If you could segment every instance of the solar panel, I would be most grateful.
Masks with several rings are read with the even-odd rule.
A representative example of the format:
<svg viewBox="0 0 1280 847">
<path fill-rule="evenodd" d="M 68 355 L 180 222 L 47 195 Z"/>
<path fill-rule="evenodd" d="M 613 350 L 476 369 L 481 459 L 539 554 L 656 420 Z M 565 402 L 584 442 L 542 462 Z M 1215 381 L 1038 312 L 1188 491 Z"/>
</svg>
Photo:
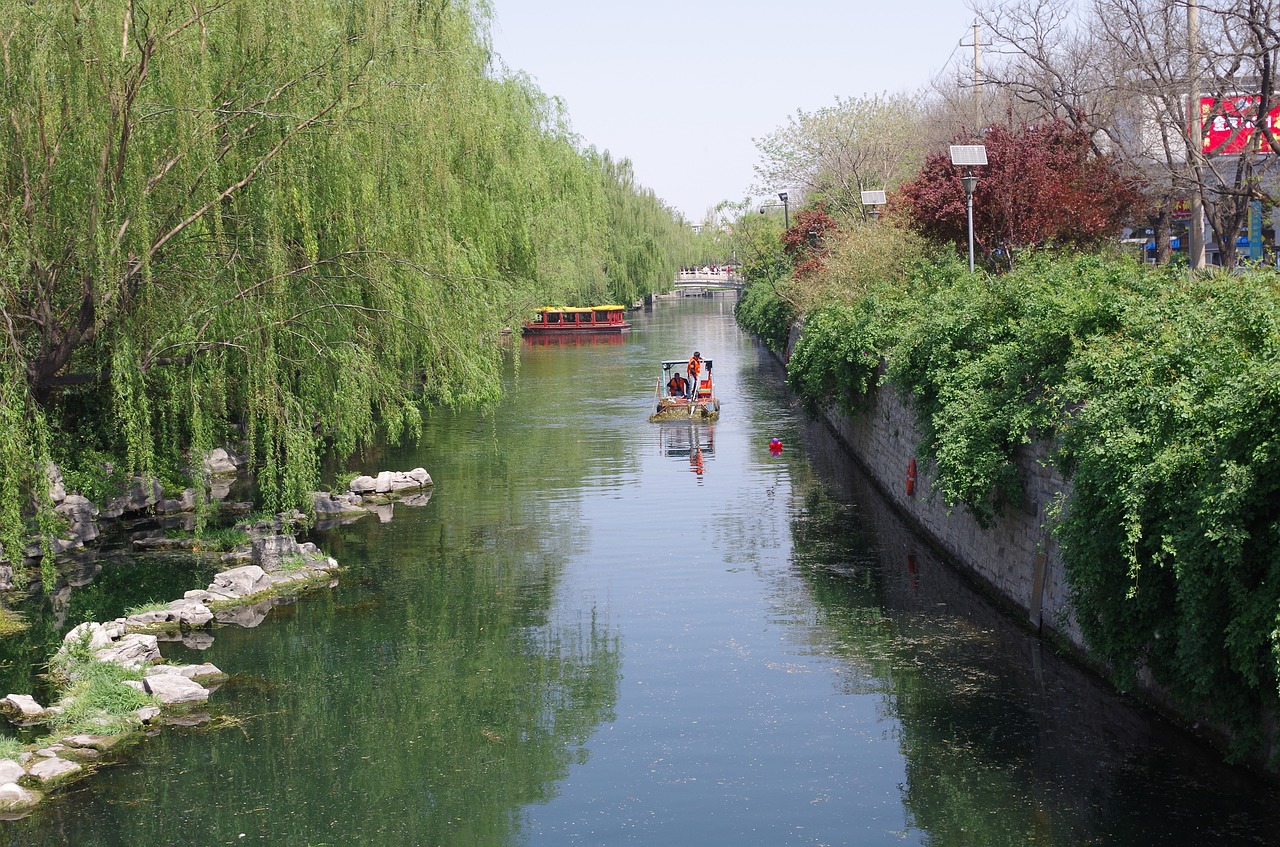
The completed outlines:
<svg viewBox="0 0 1280 847">
<path fill-rule="evenodd" d="M 887 203 L 885 190 L 868 190 L 861 192 L 861 201 L 863 205 L 884 205 Z"/>
<path fill-rule="evenodd" d="M 988 164 L 985 145 L 951 145 L 950 150 L 951 164 L 959 166 L 975 166 Z"/>
</svg>

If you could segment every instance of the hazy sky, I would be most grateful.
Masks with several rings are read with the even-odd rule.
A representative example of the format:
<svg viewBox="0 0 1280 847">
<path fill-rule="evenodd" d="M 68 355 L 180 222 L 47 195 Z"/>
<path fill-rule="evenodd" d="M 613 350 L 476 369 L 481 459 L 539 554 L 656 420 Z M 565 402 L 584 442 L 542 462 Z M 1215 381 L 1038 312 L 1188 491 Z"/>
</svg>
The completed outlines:
<svg viewBox="0 0 1280 847">
<path fill-rule="evenodd" d="M 528 73 L 544 92 L 564 100 L 575 130 L 587 143 L 632 161 L 638 180 L 692 221 L 700 221 L 707 209 L 722 200 L 741 200 L 753 185 L 757 151 L 752 141 L 782 126 L 797 109 L 809 111 L 834 104 L 835 98 L 919 89 L 941 72 L 955 52 L 971 58 L 972 29 L 973 15 L 962 0 L 911 0 L 870 3 L 851 0 L 810 0 L 800 3 L 752 0 L 647 0 L 638 3 L 601 0 L 495 0 L 494 45 L 508 67 Z"/>
</svg>

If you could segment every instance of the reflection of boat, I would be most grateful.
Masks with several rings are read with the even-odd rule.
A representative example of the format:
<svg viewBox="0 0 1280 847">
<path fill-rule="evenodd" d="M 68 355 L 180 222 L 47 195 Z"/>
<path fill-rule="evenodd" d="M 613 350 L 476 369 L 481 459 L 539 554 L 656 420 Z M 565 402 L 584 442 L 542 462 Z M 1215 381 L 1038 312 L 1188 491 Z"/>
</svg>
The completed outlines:
<svg viewBox="0 0 1280 847">
<path fill-rule="evenodd" d="M 599 333 L 582 333 L 578 334 L 547 334 L 525 335 L 522 340 L 527 347 L 576 347 L 606 345 L 604 346 L 619 345 L 624 344 L 624 337 L 622 333 L 603 334 Z"/>
<path fill-rule="evenodd" d="M 666 456 L 674 458 L 687 458 L 690 471 L 700 477 L 704 474 L 706 460 L 714 456 L 714 427 L 710 426 L 705 427 L 690 425 L 685 427 L 661 427 L 660 443 L 662 451 Z"/>
<path fill-rule="evenodd" d="M 625 320 L 625 307 L 620 305 L 604 305 L 591 307 L 541 307 L 534 318 L 523 325 L 522 331 L 526 336 L 596 334 L 606 333 L 617 334 L 630 329 L 631 324 Z"/>
<path fill-rule="evenodd" d="M 660 428 L 660 449 L 663 455 L 670 458 L 689 458 L 699 451 L 705 456 L 713 456 L 715 452 L 714 425 L 704 426 L 689 425 L 684 427 L 669 426 Z"/>
<path fill-rule="evenodd" d="M 651 422 L 680 421 L 708 422 L 718 419 L 720 404 L 714 393 L 712 374 L 712 360 L 706 358 L 703 362 L 706 370 L 705 379 L 701 379 L 692 398 L 671 394 L 667 386 L 672 377 L 678 373 L 679 366 L 687 364 L 683 360 L 664 361 L 656 383 L 655 404 L 656 412 L 648 418 Z"/>
</svg>

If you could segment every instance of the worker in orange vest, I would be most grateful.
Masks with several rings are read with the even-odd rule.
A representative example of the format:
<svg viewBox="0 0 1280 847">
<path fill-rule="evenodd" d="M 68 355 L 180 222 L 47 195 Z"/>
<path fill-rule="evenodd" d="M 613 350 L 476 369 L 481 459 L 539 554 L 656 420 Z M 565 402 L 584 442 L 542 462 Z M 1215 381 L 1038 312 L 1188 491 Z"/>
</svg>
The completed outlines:
<svg viewBox="0 0 1280 847">
<path fill-rule="evenodd" d="M 695 351 L 689 361 L 687 369 L 689 382 L 689 398 L 692 399 L 697 396 L 697 392 L 702 359 L 699 352 Z"/>
</svg>

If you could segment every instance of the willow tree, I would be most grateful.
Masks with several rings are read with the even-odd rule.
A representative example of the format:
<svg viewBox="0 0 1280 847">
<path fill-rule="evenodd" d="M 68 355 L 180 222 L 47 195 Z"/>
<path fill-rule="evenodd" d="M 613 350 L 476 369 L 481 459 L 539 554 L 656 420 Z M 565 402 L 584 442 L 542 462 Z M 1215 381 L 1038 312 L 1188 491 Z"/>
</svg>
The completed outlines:
<svg viewBox="0 0 1280 847">
<path fill-rule="evenodd" d="M 555 273 L 577 262 L 578 272 L 552 289 L 596 278 L 605 253 L 605 197 L 551 103 L 523 79 L 494 77 L 484 9 L 465 0 L 350 0 L 70 0 L 53 4 L 0 0 L 0 41 L 3 45 L 0 236 L 0 545 L 11 551 L 21 543 L 32 499 L 44 498 L 44 467 L 51 458 L 74 462 L 89 447 L 114 456 L 132 474 L 182 466 L 233 431 L 250 445 L 264 506 L 303 503 L 316 483 L 319 450 L 349 451 L 383 428 L 393 438 L 418 427 L 420 397 L 452 405 L 486 401 L 498 392 L 501 356 L 497 335 Z M 571 245 L 557 220 L 574 210 L 589 241 Z"/>
</svg>

